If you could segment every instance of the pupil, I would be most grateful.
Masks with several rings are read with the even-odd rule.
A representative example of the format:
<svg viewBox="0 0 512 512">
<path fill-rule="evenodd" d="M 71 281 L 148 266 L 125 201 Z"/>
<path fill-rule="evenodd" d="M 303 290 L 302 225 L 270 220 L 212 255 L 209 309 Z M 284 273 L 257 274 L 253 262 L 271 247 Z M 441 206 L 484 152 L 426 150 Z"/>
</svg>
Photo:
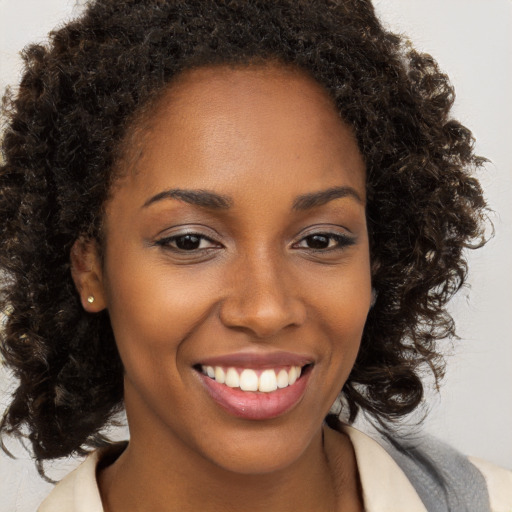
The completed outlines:
<svg viewBox="0 0 512 512">
<path fill-rule="evenodd" d="M 198 248 L 200 244 L 200 237 L 193 235 L 185 235 L 176 239 L 176 245 L 179 249 L 186 250 L 193 250 Z"/>
<path fill-rule="evenodd" d="M 328 247 L 329 245 L 329 237 L 322 235 L 313 235 L 309 237 L 308 238 L 308 245 L 310 248 L 317 249 L 323 249 Z"/>
</svg>

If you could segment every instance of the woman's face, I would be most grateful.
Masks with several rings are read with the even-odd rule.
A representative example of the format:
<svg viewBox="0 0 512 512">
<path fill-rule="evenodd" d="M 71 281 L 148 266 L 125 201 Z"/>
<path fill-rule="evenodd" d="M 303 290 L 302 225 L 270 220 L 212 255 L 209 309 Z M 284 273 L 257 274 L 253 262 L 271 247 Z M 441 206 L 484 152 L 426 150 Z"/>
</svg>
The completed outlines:
<svg viewBox="0 0 512 512">
<path fill-rule="evenodd" d="M 133 441 L 158 442 L 198 460 L 208 460 L 221 467 L 244 473 L 271 471 L 294 463 L 320 434 L 322 421 L 345 382 L 356 357 L 371 298 L 369 248 L 365 214 L 365 167 L 351 130 L 341 122 L 328 96 L 318 84 L 299 72 L 268 65 L 234 69 L 219 67 L 190 71 L 171 87 L 141 139 L 136 167 L 120 179 L 107 206 L 105 262 L 100 277 L 100 300 L 108 309 L 125 372 L 125 402 Z M 302 375 L 295 381 L 298 366 Z"/>
</svg>

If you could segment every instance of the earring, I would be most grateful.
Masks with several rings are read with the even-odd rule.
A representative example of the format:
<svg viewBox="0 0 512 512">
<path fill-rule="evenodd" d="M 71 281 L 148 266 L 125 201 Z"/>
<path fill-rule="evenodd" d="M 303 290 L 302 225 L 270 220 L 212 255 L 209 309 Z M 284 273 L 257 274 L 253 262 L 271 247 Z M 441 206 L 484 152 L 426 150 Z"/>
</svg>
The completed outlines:
<svg viewBox="0 0 512 512">
<path fill-rule="evenodd" d="M 370 309 L 371 307 L 372 309 L 375 304 L 378 296 L 378 293 L 375 288 L 372 288 L 371 295 Z"/>
<path fill-rule="evenodd" d="M 87 299 L 88 303 L 92 304 L 95 300 L 95 299 L 91 294 Z"/>
</svg>

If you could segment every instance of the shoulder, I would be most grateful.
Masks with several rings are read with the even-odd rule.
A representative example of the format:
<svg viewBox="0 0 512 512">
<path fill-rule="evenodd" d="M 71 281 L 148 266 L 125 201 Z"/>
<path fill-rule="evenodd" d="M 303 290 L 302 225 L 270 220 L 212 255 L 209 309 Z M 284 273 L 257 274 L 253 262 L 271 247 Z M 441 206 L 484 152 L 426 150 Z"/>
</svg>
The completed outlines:
<svg viewBox="0 0 512 512">
<path fill-rule="evenodd" d="M 99 491 L 96 479 L 96 469 L 99 458 L 99 452 L 93 452 L 81 465 L 69 474 L 57 484 L 50 494 L 39 507 L 38 512 L 54 512 L 57 510 L 64 512 L 103 512 Z"/>
<path fill-rule="evenodd" d="M 479 458 L 470 457 L 469 460 L 480 472 L 483 476 L 486 482 L 490 498 L 490 503 L 492 512 L 512 512 L 512 471 L 506 469 Z"/>
<path fill-rule="evenodd" d="M 97 450 L 91 453 L 83 463 L 58 483 L 46 499 L 41 504 L 37 512 L 104 512 L 96 476 L 97 472 L 98 466 L 108 460 L 115 458 L 122 452 L 127 443 L 118 443 L 105 449 Z"/>
<path fill-rule="evenodd" d="M 343 431 L 351 438 L 357 457 L 359 470 L 364 492 L 374 494 L 374 488 L 380 477 L 389 480 L 391 474 L 403 473 L 427 511 L 474 512 L 512 512 L 512 472 L 483 461 L 468 458 L 445 443 L 431 436 L 425 435 L 398 439 L 386 434 L 369 436 L 351 427 L 344 426 Z M 372 486 L 369 490 L 365 490 L 365 477 L 367 486 Z M 373 475 L 372 480 L 367 479 L 368 475 Z M 389 484 L 383 493 L 388 492 Z"/>
<path fill-rule="evenodd" d="M 386 450 L 372 437 L 350 426 L 342 425 L 341 432 L 348 436 L 352 444 L 356 458 L 365 512 L 371 512 L 428 512 L 416 490 L 408 477 Z"/>
</svg>

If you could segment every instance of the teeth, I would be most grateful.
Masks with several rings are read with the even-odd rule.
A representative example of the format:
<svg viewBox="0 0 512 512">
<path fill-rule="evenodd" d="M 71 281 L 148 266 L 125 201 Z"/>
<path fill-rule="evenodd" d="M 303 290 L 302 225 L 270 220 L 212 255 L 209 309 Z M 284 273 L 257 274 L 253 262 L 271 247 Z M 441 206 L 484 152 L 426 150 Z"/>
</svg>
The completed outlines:
<svg viewBox="0 0 512 512">
<path fill-rule="evenodd" d="M 290 369 L 289 374 L 289 385 L 293 385 L 297 379 L 297 370 L 295 366 L 294 366 Z"/>
<path fill-rule="evenodd" d="M 258 391 L 267 393 L 293 385 L 300 376 L 302 369 L 300 366 L 292 366 L 287 369 L 283 368 L 277 371 L 273 369 L 264 369 L 259 376 L 255 370 L 247 368 L 240 373 L 233 367 L 226 368 L 219 366 L 202 366 L 201 369 L 204 374 L 218 382 L 233 388 L 239 388 L 244 391 Z"/>
<path fill-rule="evenodd" d="M 258 391 L 258 378 L 257 374 L 254 370 L 248 369 L 244 369 L 240 375 L 240 389 L 244 391 Z"/>
<path fill-rule="evenodd" d="M 269 392 L 273 391 L 277 389 L 277 380 L 275 372 L 272 368 L 267 370 L 263 371 L 261 375 L 260 374 L 258 389 L 261 392 Z"/>
<path fill-rule="evenodd" d="M 214 372 L 214 376 L 216 381 L 222 384 L 225 383 L 225 373 L 222 367 L 215 367 Z"/>
<path fill-rule="evenodd" d="M 277 384 L 278 388 L 284 388 L 288 386 L 289 384 L 289 378 L 288 373 L 285 369 L 281 369 L 283 370 L 280 370 L 277 376 Z"/>
<path fill-rule="evenodd" d="M 225 378 L 225 384 L 230 387 L 235 388 L 240 386 L 240 380 L 239 376 L 237 372 L 234 368 L 229 368 L 227 371 Z"/>
</svg>

